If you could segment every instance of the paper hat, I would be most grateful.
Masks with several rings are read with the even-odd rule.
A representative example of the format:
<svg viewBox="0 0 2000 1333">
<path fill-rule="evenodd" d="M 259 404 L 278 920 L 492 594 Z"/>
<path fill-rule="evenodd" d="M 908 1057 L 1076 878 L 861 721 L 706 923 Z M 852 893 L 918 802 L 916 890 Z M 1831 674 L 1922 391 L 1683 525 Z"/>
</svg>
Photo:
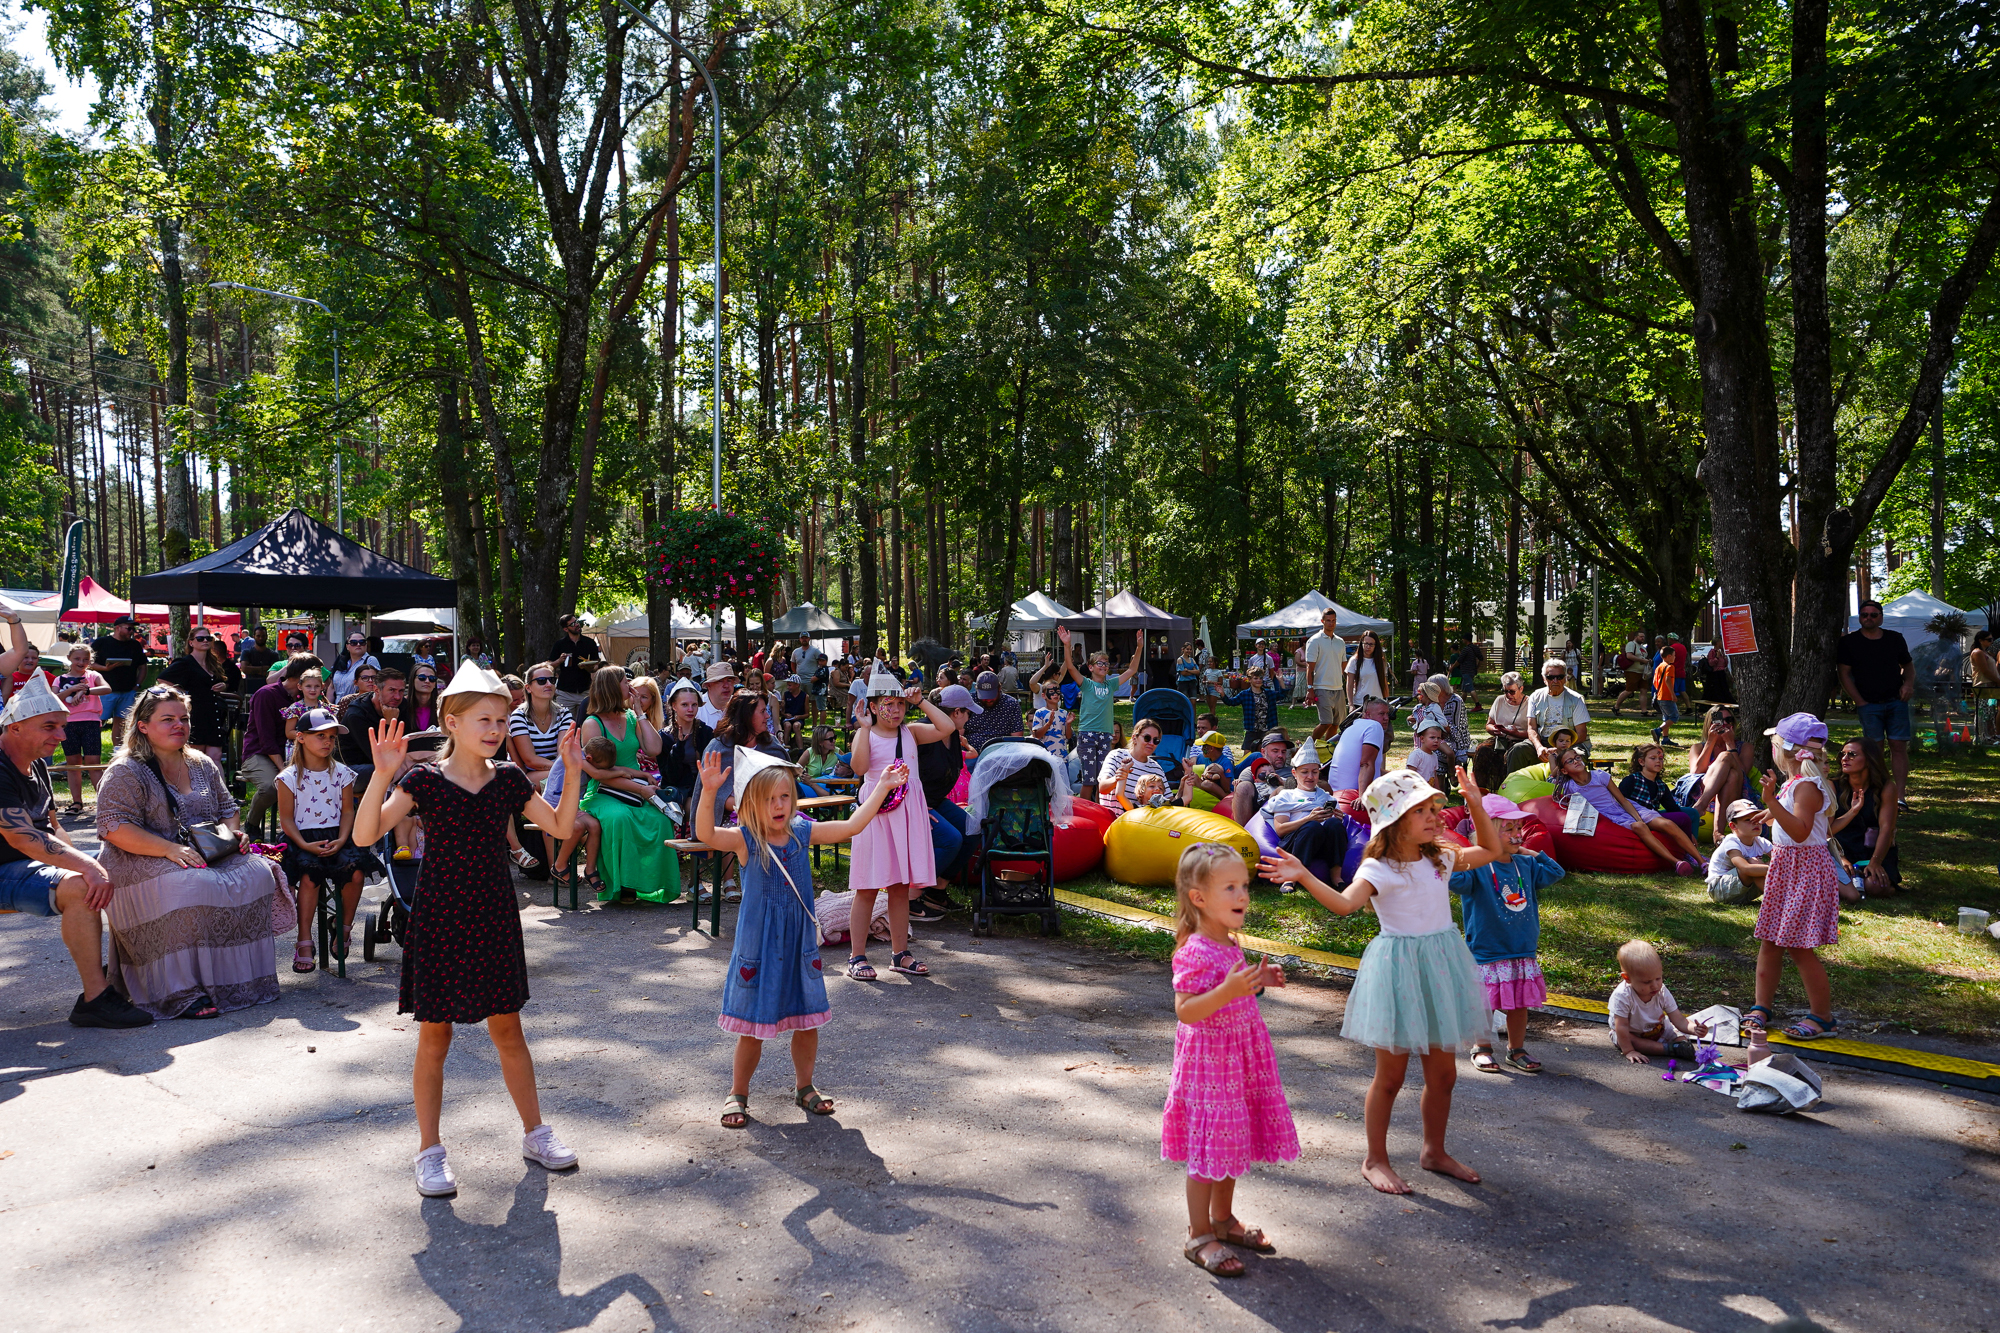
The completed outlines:
<svg viewBox="0 0 2000 1333">
<path fill-rule="evenodd" d="M 1315 765 L 1321 765 L 1322 761 L 1317 751 L 1314 741 L 1309 737 L 1296 751 L 1291 762 L 1294 768 L 1308 764 Z"/>
<path fill-rule="evenodd" d="M 460 665 L 450 682 L 440 693 L 439 700 L 460 694 L 493 695 L 510 698 L 512 693 L 496 673 L 467 657 Z"/>
<path fill-rule="evenodd" d="M 799 766 L 757 750 L 736 746 L 733 759 L 733 796 L 740 812 L 748 782 L 759 773 L 770 768 L 786 768 L 795 772 L 799 771 Z"/>
<path fill-rule="evenodd" d="M 905 688 L 894 675 L 878 664 L 871 672 L 867 685 L 867 697 L 871 698 L 903 695 Z"/>
<path fill-rule="evenodd" d="M 0 711 L 0 726 L 10 725 L 46 714 L 59 712 L 68 715 L 68 708 L 50 687 L 43 671 L 38 669 L 31 672 L 29 678 L 9 699 L 4 709 Z"/>
<path fill-rule="evenodd" d="M 1433 729 L 1448 732 L 1449 727 L 1441 709 L 1432 704 L 1424 704 L 1416 708 L 1412 714 L 1412 730 L 1414 734 L 1419 734 L 1426 730 Z"/>
<path fill-rule="evenodd" d="M 1391 826 L 1410 812 L 1423 806 L 1439 796 L 1438 792 L 1413 771 L 1403 769 L 1390 772 L 1369 785 L 1361 797 L 1361 804 L 1368 814 L 1372 830 L 1379 831 Z"/>
</svg>

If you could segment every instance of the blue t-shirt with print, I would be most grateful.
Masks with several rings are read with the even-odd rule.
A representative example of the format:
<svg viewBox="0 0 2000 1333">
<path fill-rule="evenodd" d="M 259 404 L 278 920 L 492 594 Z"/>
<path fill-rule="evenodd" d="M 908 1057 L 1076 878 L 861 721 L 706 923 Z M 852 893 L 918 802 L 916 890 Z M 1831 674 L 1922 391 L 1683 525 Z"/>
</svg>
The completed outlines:
<svg viewBox="0 0 2000 1333">
<path fill-rule="evenodd" d="M 1564 869 L 1547 854 L 1524 851 L 1513 858 L 1451 875 L 1450 889 L 1461 896 L 1464 934 L 1475 961 L 1482 964 L 1504 960 L 1536 957 L 1539 939 L 1539 889 L 1564 877 Z"/>
</svg>

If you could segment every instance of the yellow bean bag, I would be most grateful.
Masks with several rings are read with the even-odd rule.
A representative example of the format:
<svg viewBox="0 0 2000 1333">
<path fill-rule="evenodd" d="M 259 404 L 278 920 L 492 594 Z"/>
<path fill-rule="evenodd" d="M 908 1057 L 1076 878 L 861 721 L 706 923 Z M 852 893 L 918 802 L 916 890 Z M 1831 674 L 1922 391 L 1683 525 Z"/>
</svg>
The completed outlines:
<svg viewBox="0 0 2000 1333">
<path fill-rule="evenodd" d="M 1245 859 L 1246 867 L 1254 873 L 1257 862 L 1257 846 L 1249 832 L 1224 815 L 1189 808 L 1169 806 L 1131 810 L 1117 817 L 1105 835 L 1105 869 L 1113 880 L 1131 885 L 1172 886 L 1183 850 L 1200 842 L 1219 842 L 1233 847 Z"/>
<path fill-rule="evenodd" d="M 1527 801 L 1541 797 L 1553 795 L 1554 788 L 1547 777 L 1545 764 L 1534 764 L 1515 771 L 1500 785 L 1499 794 L 1520 806 L 1524 806 Z"/>
</svg>

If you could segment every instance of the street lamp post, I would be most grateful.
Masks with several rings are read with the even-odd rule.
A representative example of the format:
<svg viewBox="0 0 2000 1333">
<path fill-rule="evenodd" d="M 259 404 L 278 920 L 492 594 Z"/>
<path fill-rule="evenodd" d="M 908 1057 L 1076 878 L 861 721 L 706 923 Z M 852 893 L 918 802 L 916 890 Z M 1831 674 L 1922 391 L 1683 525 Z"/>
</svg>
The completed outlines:
<svg viewBox="0 0 2000 1333">
<path fill-rule="evenodd" d="M 623 8 L 670 44 L 677 53 L 689 60 L 707 88 L 712 108 L 712 148 L 713 338 L 713 377 L 711 402 L 712 438 L 712 504 L 719 512 L 721 501 L 722 429 L 720 411 L 722 400 L 722 176 L 722 121 L 719 95 L 706 65 L 672 34 L 627 0 L 619 0 Z M 711 616 L 711 662 L 719 657 L 721 607 L 717 607 Z"/>
</svg>

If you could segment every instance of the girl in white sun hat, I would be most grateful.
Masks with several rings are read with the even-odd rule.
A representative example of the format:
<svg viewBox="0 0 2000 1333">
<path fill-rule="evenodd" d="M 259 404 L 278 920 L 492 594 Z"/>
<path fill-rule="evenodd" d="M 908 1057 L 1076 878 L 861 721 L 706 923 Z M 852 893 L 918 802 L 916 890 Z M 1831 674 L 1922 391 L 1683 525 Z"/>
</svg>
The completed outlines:
<svg viewBox="0 0 2000 1333">
<path fill-rule="evenodd" d="M 1482 795 L 1468 771 L 1457 774 L 1479 844 L 1463 849 L 1445 839 L 1438 807 L 1442 795 L 1411 770 L 1392 771 L 1369 785 L 1361 799 L 1373 831 L 1351 885 L 1335 892 L 1285 850 L 1263 859 L 1260 870 L 1267 879 L 1299 883 L 1330 911 L 1346 916 L 1373 902 L 1381 932 L 1366 948 L 1348 1003 L 1341 1035 L 1376 1048 L 1376 1069 L 1365 1100 L 1366 1155 L 1362 1175 L 1376 1190 L 1395 1195 L 1413 1192 L 1388 1161 L 1387 1132 L 1391 1110 L 1403 1083 L 1410 1054 L 1418 1055 L 1423 1065 L 1423 1138 L 1419 1166 L 1476 1184 L 1479 1174 L 1453 1159 L 1443 1147 L 1459 1048 L 1486 1037 L 1489 1014 L 1481 974 L 1451 915 L 1449 880 L 1454 871 L 1474 869 L 1505 857 L 1509 851 L 1482 804 Z"/>
</svg>

